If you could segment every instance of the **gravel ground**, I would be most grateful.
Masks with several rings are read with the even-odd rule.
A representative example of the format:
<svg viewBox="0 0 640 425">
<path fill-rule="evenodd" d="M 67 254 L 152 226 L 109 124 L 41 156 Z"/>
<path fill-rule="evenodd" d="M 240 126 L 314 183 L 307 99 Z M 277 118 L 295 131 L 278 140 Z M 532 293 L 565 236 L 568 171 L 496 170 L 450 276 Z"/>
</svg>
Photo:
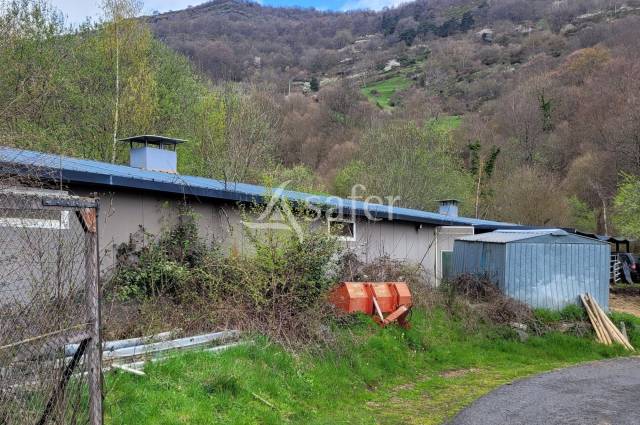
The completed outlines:
<svg viewBox="0 0 640 425">
<path fill-rule="evenodd" d="M 556 424 L 605 425 L 640 425 L 640 357 L 595 362 L 547 373 L 506 385 L 479 399 L 449 422 L 450 425 L 498 425 L 541 424 L 548 425 Z"/>
</svg>

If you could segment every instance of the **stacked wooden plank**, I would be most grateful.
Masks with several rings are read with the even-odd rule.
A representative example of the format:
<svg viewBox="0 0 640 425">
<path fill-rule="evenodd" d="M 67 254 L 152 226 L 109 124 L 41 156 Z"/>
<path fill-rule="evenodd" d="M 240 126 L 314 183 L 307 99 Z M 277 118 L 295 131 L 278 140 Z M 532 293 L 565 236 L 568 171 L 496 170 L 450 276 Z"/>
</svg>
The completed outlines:
<svg viewBox="0 0 640 425">
<path fill-rule="evenodd" d="M 625 335 L 618 329 L 604 312 L 596 301 L 590 294 L 587 293 L 580 296 L 596 334 L 599 342 L 608 345 L 615 343 L 617 343 L 634 352 L 634 348 L 630 343 Z"/>
</svg>

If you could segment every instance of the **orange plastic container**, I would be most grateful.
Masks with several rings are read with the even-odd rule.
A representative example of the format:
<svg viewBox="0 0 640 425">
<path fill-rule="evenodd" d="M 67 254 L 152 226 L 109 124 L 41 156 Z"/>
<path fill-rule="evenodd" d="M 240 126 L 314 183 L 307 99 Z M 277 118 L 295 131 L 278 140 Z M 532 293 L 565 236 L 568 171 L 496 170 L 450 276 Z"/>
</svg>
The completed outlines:
<svg viewBox="0 0 640 425">
<path fill-rule="evenodd" d="M 389 313 L 395 311 L 397 308 L 396 304 L 397 300 L 394 289 L 392 287 L 393 284 L 385 283 L 370 283 L 369 285 L 372 295 L 376 297 L 379 306 L 382 313 Z"/>
<path fill-rule="evenodd" d="M 361 312 L 370 315 L 373 313 L 373 304 L 366 283 L 350 282 L 343 282 L 332 291 L 330 295 L 330 301 L 338 308 L 343 311 L 348 313 Z"/>
<path fill-rule="evenodd" d="M 382 313 L 392 313 L 402 306 L 411 307 L 412 301 L 411 294 L 406 283 L 402 282 L 383 282 L 379 283 L 369 282 L 341 282 L 330 294 L 330 301 L 338 308 L 346 313 L 361 312 L 370 315 L 376 314 L 373 299 L 374 296 Z"/>
<path fill-rule="evenodd" d="M 396 282 L 392 283 L 397 295 L 397 304 L 402 305 L 411 306 L 412 302 L 412 297 L 407 284 L 402 282 Z"/>
</svg>

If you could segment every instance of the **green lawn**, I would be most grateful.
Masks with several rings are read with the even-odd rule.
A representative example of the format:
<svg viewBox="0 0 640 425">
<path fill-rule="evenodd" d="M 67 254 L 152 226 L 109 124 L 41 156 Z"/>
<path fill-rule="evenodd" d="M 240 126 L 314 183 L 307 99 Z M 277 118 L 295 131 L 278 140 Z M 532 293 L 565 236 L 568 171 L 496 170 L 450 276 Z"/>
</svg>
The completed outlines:
<svg viewBox="0 0 640 425">
<path fill-rule="evenodd" d="M 319 353 L 293 354 L 263 338 L 220 354 L 202 352 L 186 353 L 162 363 L 148 364 L 145 377 L 116 372 L 106 375 L 106 424 L 354 424 L 441 423 L 478 397 L 498 386 L 517 378 L 581 362 L 625 355 L 620 347 L 608 347 L 595 343 L 592 336 L 583 338 L 554 333 L 520 342 L 508 328 L 483 326 L 469 331 L 460 320 L 451 319 L 440 309 L 428 314 L 416 310 L 413 315 L 413 328 L 407 332 L 394 326 L 380 330 L 365 317 L 353 326 L 339 328 L 337 348 Z M 633 345 L 640 346 L 640 332 L 633 316 L 617 315 L 615 321 L 627 320 Z"/>
<path fill-rule="evenodd" d="M 462 121 L 462 116 L 454 116 L 456 115 L 448 116 L 440 116 L 429 121 L 428 125 L 432 126 L 435 130 L 445 132 L 450 132 L 456 129 L 461 125 Z"/>
<path fill-rule="evenodd" d="M 391 98 L 396 92 L 404 90 L 411 86 L 412 81 L 407 78 L 403 75 L 397 75 L 390 78 L 369 84 L 362 88 L 362 92 L 373 102 L 384 108 L 391 108 L 390 101 Z"/>
</svg>

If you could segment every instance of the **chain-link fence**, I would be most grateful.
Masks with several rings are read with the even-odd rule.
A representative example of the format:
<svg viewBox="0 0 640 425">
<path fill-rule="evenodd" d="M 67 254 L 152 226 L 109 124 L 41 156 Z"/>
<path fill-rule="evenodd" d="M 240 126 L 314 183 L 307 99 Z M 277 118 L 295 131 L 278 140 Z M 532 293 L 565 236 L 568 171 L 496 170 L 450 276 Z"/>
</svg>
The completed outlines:
<svg viewBox="0 0 640 425">
<path fill-rule="evenodd" d="M 68 196 L 59 192 L 43 190 L 20 190 L 15 189 L 0 189 L 0 424 L 102 424 L 101 389 L 101 358 L 97 242 L 97 203 L 94 199 Z"/>
</svg>

